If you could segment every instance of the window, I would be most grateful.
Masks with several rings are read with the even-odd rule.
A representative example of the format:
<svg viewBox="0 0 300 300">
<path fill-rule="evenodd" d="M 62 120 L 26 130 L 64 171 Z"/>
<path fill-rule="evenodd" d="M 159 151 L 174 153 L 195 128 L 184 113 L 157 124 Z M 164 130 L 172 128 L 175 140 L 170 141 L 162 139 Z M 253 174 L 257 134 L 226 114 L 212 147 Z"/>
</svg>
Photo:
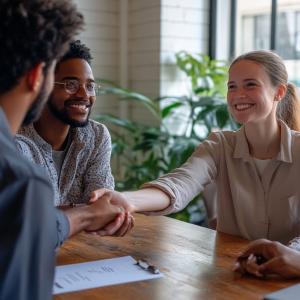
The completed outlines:
<svg viewBox="0 0 300 300">
<path fill-rule="evenodd" d="M 300 87 L 300 0 L 230 0 L 231 11 L 229 20 L 234 20 L 234 25 L 229 33 L 230 44 L 229 57 L 234 57 L 248 51 L 259 49 L 273 49 L 284 59 L 289 73 L 290 80 Z M 228 28 L 231 26 L 228 23 Z"/>
<path fill-rule="evenodd" d="M 242 16 L 242 26 L 241 47 L 242 51 L 240 52 L 245 52 L 250 51 L 256 49 L 269 49 L 270 31 L 269 32 L 270 24 L 270 19 L 269 15 L 261 14 L 262 15 L 246 16 Z"/>
</svg>

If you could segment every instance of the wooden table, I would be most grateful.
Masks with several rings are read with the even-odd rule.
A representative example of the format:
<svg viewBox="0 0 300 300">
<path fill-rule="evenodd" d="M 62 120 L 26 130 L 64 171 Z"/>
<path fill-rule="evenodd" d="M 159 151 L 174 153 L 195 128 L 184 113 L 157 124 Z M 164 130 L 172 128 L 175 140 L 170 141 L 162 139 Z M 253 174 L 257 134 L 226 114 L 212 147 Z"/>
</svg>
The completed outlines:
<svg viewBox="0 0 300 300">
<path fill-rule="evenodd" d="M 263 299 L 264 294 L 295 284 L 296 280 L 284 280 L 276 278 L 263 280 L 248 276 L 242 277 L 231 270 L 238 254 L 249 242 L 233 236 L 216 232 L 212 230 L 189 224 L 166 217 L 148 217 L 141 215 L 136 215 L 136 226 L 128 236 L 120 238 L 112 237 L 101 237 L 84 234 L 80 234 L 66 242 L 59 252 L 57 259 L 58 265 L 90 261 L 128 255 L 138 258 L 146 258 L 163 272 L 164 278 L 99 288 L 55 296 L 54 299 L 93 299 L 132 300 L 149 299 L 153 300 L 168 299 L 179 300 L 206 299 L 210 300 L 215 299 L 229 300 L 238 299 Z"/>
</svg>

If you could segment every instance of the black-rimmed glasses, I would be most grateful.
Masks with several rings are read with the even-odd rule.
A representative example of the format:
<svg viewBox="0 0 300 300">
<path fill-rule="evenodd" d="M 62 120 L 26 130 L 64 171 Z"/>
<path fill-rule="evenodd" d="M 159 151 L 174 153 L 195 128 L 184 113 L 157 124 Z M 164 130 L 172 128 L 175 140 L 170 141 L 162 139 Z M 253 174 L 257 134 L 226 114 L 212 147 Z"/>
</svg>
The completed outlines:
<svg viewBox="0 0 300 300">
<path fill-rule="evenodd" d="M 88 96 L 96 96 L 96 92 L 101 88 L 101 86 L 92 81 L 81 84 L 77 79 L 67 79 L 62 82 L 54 82 L 54 84 L 63 85 L 65 90 L 68 94 L 76 94 L 79 90 L 81 86 L 83 86 Z"/>
</svg>

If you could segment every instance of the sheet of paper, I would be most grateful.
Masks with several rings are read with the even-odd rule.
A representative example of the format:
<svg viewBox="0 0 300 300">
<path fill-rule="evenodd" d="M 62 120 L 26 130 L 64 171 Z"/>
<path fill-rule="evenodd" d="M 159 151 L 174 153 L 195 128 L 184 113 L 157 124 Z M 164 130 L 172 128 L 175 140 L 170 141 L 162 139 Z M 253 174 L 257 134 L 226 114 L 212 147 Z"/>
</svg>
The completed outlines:
<svg viewBox="0 0 300 300">
<path fill-rule="evenodd" d="M 287 288 L 282 289 L 264 296 L 264 300 L 299 300 L 300 298 L 300 284 L 295 284 L 297 285 L 293 285 Z"/>
<path fill-rule="evenodd" d="M 53 290 L 53 294 L 57 294 L 105 286 L 125 283 L 144 280 L 154 279 L 164 277 L 161 273 L 157 274 L 153 274 L 145 270 L 134 264 L 137 262 L 130 256 L 126 256 L 124 257 L 120 257 L 89 262 L 60 266 L 56 267 Z"/>
</svg>

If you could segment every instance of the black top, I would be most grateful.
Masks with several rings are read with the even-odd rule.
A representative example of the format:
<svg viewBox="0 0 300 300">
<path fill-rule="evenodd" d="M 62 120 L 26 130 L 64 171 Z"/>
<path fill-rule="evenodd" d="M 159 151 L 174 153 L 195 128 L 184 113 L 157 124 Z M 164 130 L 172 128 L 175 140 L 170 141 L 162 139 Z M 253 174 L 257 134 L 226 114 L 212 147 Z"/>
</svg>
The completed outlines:
<svg viewBox="0 0 300 300">
<path fill-rule="evenodd" d="M 6 118 L 0 107 L 0 299 L 27 300 L 41 299 L 46 300 L 52 298 L 52 290 L 54 271 L 54 259 L 56 246 L 62 243 L 63 239 L 60 229 L 68 224 L 65 215 L 53 207 L 53 193 L 51 184 L 40 168 L 21 156 L 16 149 L 13 138 L 10 133 Z"/>
</svg>

